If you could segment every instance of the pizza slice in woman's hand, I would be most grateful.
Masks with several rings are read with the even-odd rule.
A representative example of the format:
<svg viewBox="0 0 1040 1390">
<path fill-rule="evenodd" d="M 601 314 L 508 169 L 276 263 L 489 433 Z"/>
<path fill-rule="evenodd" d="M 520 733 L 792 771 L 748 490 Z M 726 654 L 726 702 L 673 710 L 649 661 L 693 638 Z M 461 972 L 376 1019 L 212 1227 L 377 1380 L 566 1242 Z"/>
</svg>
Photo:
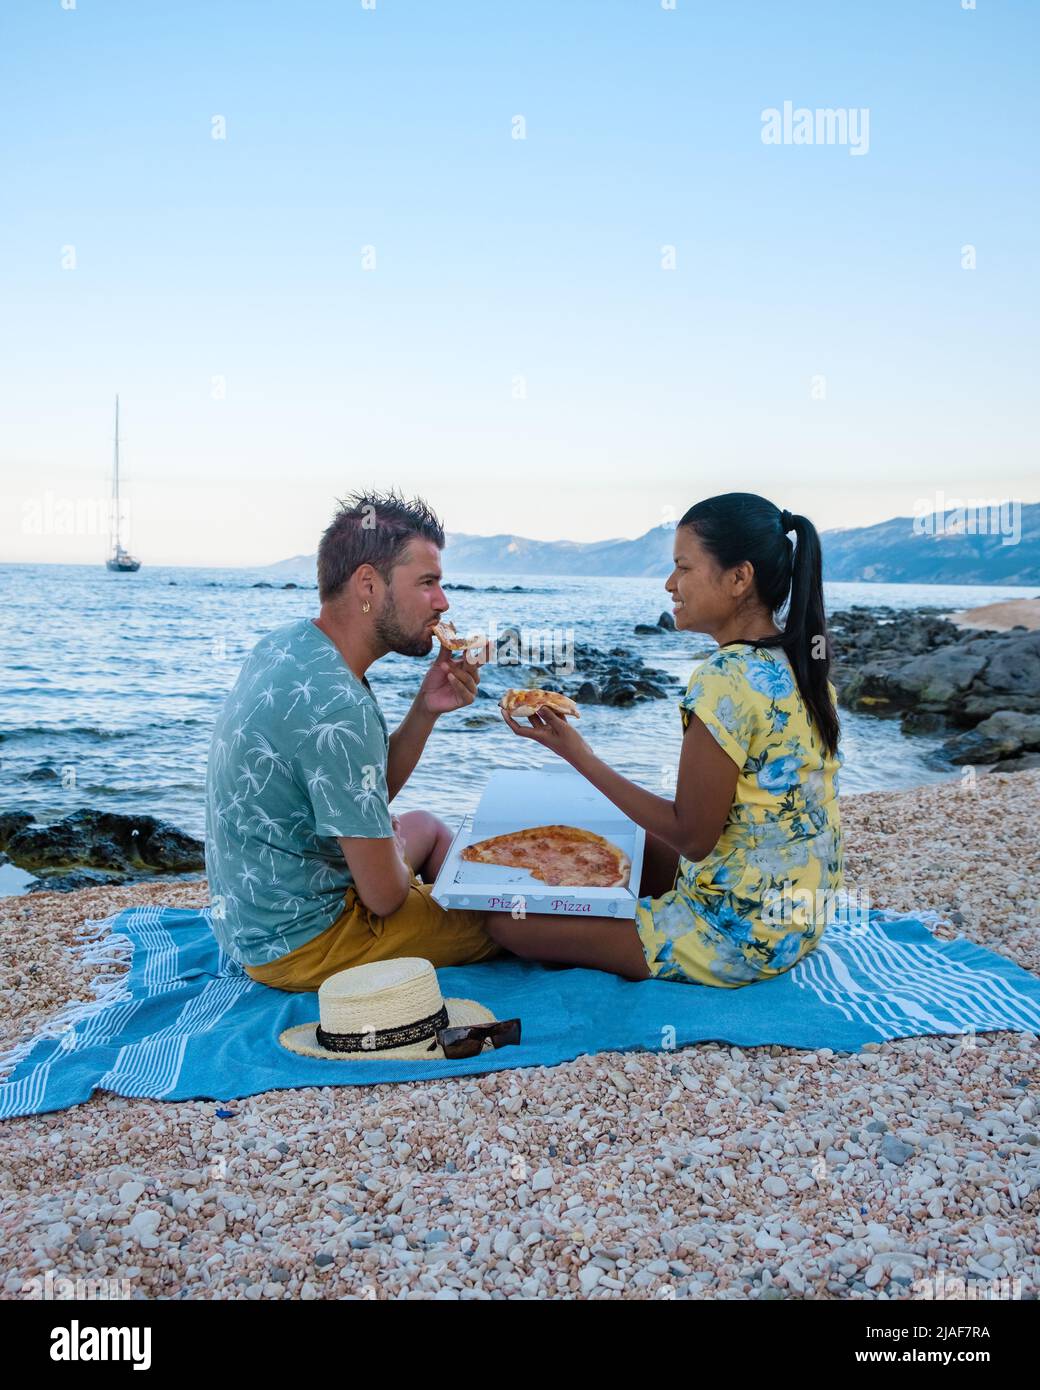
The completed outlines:
<svg viewBox="0 0 1040 1390">
<path fill-rule="evenodd" d="M 510 689 L 504 693 L 499 703 L 503 713 L 514 719 L 527 716 L 546 708 L 563 717 L 580 718 L 580 712 L 576 703 L 568 697 L 558 692 L 535 689 Z"/>
</svg>

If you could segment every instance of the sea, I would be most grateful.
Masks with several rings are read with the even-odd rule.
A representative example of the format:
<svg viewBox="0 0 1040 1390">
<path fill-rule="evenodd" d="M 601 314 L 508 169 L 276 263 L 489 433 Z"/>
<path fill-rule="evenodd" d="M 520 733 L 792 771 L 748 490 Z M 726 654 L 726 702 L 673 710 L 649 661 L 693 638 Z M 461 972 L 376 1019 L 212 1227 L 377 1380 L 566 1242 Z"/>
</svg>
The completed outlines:
<svg viewBox="0 0 1040 1390">
<path fill-rule="evenodd" d="M 1 565 L 0 810 L 23 810 L 48 823 L 82 807 L 157 816 L 202 839 L 207 754 L 214 721 L 246 655 L 263 635 L 283 624 L 319 613 L 316 587 L 284 588 L 268 569 L 145 567 L 133 574 L 113 574 L 102 565 Z M 531 654 L 567 654 L 569 642 L 627 648 L 682 685 L 714 644 L 704 636 L 658 630 L 651 636 L 635 636 L 635 624 L 652 624 L 671 607 L 661 579 L 446 574 L 447 598 L 459 632 L 518 626 Z M 510 685 L 523 684 L 514 668 L 486 669 L 481 683 L 491 697 L 440 719 L 413 775 L 395 803 L 395 810 L 430 809 L 454 826 L 475 806 L 492 769 L 536 767 L 553 756 L 511 732 L 497 713 L 497 696 Z M 585 706 L 579 728 L 596 753 L 625 776 L 665 796 L 673 790 L 681 736 L 676 687 L 668 697 L 625 708 Z M 941 736 L 903 736 L 895 722 L 842 710 L 844 763 L 839 787 L 843 794 L 912 786 L 960 775 L 941 755 Z M 846 583 L 826 586 L 829 611 L 855 605 L 956 610 L 1035 593 L 1024 588 Z M 393 655 L 376 662 L 367 674 L 392 729 L 403 718 L 430 659 Z"/>
</svg>

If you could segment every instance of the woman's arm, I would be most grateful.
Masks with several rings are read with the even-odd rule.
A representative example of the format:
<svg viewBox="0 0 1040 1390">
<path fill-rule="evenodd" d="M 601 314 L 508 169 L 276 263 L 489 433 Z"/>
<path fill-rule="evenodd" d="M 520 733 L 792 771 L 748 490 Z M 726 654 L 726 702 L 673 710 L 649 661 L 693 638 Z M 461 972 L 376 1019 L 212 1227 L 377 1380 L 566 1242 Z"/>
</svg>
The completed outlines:
<svg viewBox="0 0 1040 1390">
<path fill-rule="evenodd" d="M 654 834 L 686 858 L 697 861 L 711 852 L 721 834 L 733 802 L 739 769 L 698 718 L 691 716 L 681 749 L 675 801 L 658 796 L 624 778 L 597 757 L 565 719 L 546 709 L 529 718 L 530 730 L 505 715 L 515 734 L 531 738 L 560 755 L 637 825 Z"/>
</svg>

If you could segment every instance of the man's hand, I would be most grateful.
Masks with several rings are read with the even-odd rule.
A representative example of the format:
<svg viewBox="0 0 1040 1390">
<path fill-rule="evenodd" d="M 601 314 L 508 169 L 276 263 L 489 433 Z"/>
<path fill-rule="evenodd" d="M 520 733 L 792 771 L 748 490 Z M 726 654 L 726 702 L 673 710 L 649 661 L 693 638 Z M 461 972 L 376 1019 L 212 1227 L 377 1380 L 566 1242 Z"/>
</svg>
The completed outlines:
<svg viewBox="0 0 1040 1390">
<path fill-rule="evenodd" d="M 424 710 L 433 717 L 473 703 L 476 698 L 480 675 L 480 663 L 469 660 L 470 653 L 465 653 L 460 661 L 455 661 L 448 649 L 442 648 L 440 654 L 430 667 L 420 687 L 417 698 Z"/>
<path fill-rule="evenodd" d="M 414 873 L 414 866 L 412 866 L 408 858 L 407 845 L 402 832 L 400 822 L 396 815 L 391 815 L 391 821 L 395 842 L 399 853 L 410 873 Z"/>
</svg>

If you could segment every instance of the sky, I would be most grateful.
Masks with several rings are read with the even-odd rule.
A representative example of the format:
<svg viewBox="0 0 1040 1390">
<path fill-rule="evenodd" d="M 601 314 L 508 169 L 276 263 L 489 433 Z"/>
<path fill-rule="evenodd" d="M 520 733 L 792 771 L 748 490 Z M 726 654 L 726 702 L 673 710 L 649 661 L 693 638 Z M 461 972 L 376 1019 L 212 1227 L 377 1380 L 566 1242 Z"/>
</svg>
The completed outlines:
<svg viewBox="0 0 1040 1390">
<path fill-rule="evenodd" d="M 584 541 L 639 534 L 717 491 L 754 490 L 830 529 L 911 514 L 928 497 L 1036 499 L 1037 148 L 1034 79 L 1040 8 L 1033 0 L 877 0 L 869 5 L 688 0 L 451 0 L 177 0 L 2 0 L 0 33 L 0 561 L 100 562 L 106 550 L 114 397 L 119 392 L 129 547 L 147 564 L 262 564 L 314 549 L 339 497 L 357 487 L 394 487 L 429 498 L 450 530 Z M 821 109 L 843 112 L 846 139 L 807 143 Z M 766 143 L 770 109 L 781 113 L 779 142 Z"/>
</svg>

